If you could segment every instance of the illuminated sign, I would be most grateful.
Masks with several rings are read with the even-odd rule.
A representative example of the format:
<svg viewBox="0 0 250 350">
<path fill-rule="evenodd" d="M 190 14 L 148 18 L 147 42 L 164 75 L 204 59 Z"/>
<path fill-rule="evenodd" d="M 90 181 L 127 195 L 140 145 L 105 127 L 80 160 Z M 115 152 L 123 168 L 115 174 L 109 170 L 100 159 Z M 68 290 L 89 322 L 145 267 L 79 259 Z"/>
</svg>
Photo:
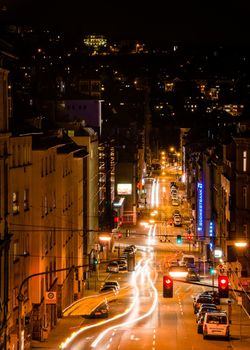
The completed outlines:
<svg viewBox="0 0 250 350">
<path fill-rule="evenodd" d="M 132 184 L 117 184 L 117 194 L 120 195 L 131 195 L 132 193 Z"/>
<path fill-rule="evenodd" d="M 214 251 L 214 257 L 217 258 L 221 258 L 223 254 L 222 250 L 219 248 L 215 248 Z"/>
<path fill-rule="evenodd" d="M 200 181 L 198 184 L 197 182 L 197 230 L 198 236 L 204 235 L 203 234 L 203 224 L 204 226 L 203 217 L 203 211 L 204 207 L 203 198 L 203 185 Z"/>
<path fill-rule="evenodd" d="M 210 245 L 210 250 L 213 250 L 214 246 L 214 225 L 212 221 L 210 221 L 209 224 L 209 232 L 210 242 L 209 247 Z"/>
</svg>

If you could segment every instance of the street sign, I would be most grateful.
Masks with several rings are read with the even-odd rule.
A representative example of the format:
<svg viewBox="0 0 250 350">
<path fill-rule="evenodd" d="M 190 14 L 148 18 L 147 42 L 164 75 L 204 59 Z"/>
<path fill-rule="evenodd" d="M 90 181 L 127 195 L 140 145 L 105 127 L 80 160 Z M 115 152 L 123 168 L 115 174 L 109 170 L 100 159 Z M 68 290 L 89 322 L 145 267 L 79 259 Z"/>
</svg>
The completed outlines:
<svg viewBox="0 0 250 350">
<path fill-rule="evenodd" d="M 45 303 L 48 304 L 56 304 L 57 300 L 57 295 L 55 291 L 48 291 L 50 292 L 45 292 Z"/>
</svg>

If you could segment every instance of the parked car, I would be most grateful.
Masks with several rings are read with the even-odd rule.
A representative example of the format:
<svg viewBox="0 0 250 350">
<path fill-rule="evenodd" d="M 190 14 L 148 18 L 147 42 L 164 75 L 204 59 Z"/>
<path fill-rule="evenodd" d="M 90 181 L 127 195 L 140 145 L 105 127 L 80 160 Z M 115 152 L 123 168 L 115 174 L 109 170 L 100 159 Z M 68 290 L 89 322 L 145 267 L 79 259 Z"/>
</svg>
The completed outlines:
<svg viewBox="0 0 250 350">
<path fill-rule="evenodd" d="M 202 334 L 203 332 L 203 326 L 205 315 L 207 313 L 201 313 L 197 322 L 197 333 Z M 212 313 L 217 313 L 218 311 L 219 310 L 211 309 L 207 312 Z"/>
<path fill-rule="evenodd" d="M 218 312 L 220 311 L 215 304 L 202 304 L 200 307 L 200 308 L 196 315 L 196 321 L 197 323 L 199 319 L 201 315 L 201 314 L 205 314 L 207 312 L 211 312 L 209 311 L 214 310 Z"/>
<path fill-rule="evenodd" d="M 119 271 L 119 266 L 117 261 L 114 261 L 110 262 L 107 266 L 106 271 L 109 272 L 114 273 L 118 273 Z"/>
<path fill-rule="evenodd" d="M 193 304 L 194 314 L 196 314 L 198 312 L 201 305 L 202 304 L 213 304 L 213 300 L 211 296 L 207 295 L 203 296 L 204 295 L 200 295 L 196 298 L 194 298 Z"/>
<path fill-rule="evenodd" d="M 112 292 L 116 294 L 118 291 L 117 287 L 116 286 L 106 285 L 108 286 L 104 286 L 100 288 L 99 293 L 105 293 Z"/>
<path fill-rule="evenodd" d="M 220 305 L 220 299 L 218 291 L 208 290 L 209 291 L 205 291 L 200 294 L 201 295 L 208 295 L 212 296 L 214 304 L 219 305 Z"/>
<path fill-rule="evenodd" d="M 119 268 L 120 272 L 121 271 L 127 270 L 128 266 L 127 264 L 127 260 L 125 259 L 118 259 L 117 261 Z"/>
<path fill-rule="evenodd" d="M 119 290 L 120 289 L 120 285 L 118 281 L 114 280 L 109 280 L 111 281 L 107 280 L 109 281 L 105 281 L 102 286 L 103 287 L 109 286 L 114 287 L 115 287 Z"/>
<path fill-rule="evenodd" d="M 222 337 L 227 339 L 228 341 L 230 338 L 230 325 L 228 317 L 226 313 L 225 312 L 213 313 L 207 312 L 205 315 L 203 323 L 203 338 L 205 339 L 208 337 Z"/>
</svg>

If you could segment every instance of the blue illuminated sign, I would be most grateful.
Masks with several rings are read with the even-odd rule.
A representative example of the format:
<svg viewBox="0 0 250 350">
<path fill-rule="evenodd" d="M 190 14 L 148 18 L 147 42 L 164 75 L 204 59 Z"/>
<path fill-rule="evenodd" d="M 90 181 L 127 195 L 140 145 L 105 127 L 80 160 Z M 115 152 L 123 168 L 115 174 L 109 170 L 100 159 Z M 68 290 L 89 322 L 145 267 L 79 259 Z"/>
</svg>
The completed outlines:
<svg viewBox="0 0 250 350">
<path fill-rule="evenodd" d="M 214 236 L 214 225 L 212 221 L 210 221 L 209 226 L 209 236 L 212 237 Z"/>
<path fill-rule="evenodd" d="M 213 250 L 214 246 L 214 224 L 211 220 L 209 223 L 209 232 L 210 242 L 209 247 L 210 245 L 210 250 Z"/>
<path fill-rule="evenodd" d="M 203 232 L 203 224 L 204 226 L 203 217 L 203 211 L 204 207 L 203 198 L 203 185 L 200 181 L 198 184 L 197 182 L 197 231 L 199 236 L 201 236 Z"/>
</svg>

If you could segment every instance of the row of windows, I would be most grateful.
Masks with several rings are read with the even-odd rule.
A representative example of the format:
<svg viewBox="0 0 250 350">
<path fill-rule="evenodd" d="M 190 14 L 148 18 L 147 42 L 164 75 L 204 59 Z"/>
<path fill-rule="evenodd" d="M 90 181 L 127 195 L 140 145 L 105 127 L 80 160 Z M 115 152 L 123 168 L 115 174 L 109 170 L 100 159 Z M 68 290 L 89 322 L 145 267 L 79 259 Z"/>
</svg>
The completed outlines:
<svg viewBox="0 0 250 350">
<path fill-rule="evenodd" d="M 55 171 L 55 154 L 51 155 L 41 159 L 41 177 L 45 176 L 54 171 Z"/>
<path fill-rule="evenodd" d="M 49 214 L 52 210 L 56 208 L 56 194 L 54 191 L 53 193 L 49 195 L 49 197 L 46 195 L 45 194 L 42 198 L 41 209 L 41 216 L 43 217 Z"/>
<path fill-rule="evenodd" d="M 31 146 L 29 145 L 17 145 L 13 144 L 12 147 L 12 167 L 16 167 L 26 165 L 31 163 Z"/>
<path fill-rule="evenodd" d="M 56 230 L 49 230 L 49 231 L 44 233 L 43 236 L 42 246 L 43 248 L 44 256 L 48 254 L 48 253 L 56 244 Z"/>
<path fill-rule="evenodd" d="M 19 213 L 20 211 L 20 203 L 22 200 L 24 211 L 29 210 L 29 191 L 30 190 L 26 189 L 23 192 L 23 196 L 21 200 L 20 195 L 18 191 L 12 193 L 12 213 L 15 215 Z M 49 195 L 50 196 L 45 195 L 42 197 L 41 210 L 41 216 L 43 217 L 49 214 L 52 210 L 56 208 L 56 194 L 54 191 L 53 193 Z M 69 210 L 73 203 L 72 200 L 72 194 L 69 192 L 63 195 L 63 212 Z"/>
<path fill-rule="evenodd" d="M 41 177 L 47 176 L 49 174 L 55 171 L 56 167 L 56 158 L 54 153 L 53 155 L 51 155 L 41 159 Z M 70 161 L 66 159 L 67 160 L 63 161 L 62 168 L 62 173 L 63 177 L 68 175 L 68 174 L 72 173 L 71 165 Z"/>
</svg>

